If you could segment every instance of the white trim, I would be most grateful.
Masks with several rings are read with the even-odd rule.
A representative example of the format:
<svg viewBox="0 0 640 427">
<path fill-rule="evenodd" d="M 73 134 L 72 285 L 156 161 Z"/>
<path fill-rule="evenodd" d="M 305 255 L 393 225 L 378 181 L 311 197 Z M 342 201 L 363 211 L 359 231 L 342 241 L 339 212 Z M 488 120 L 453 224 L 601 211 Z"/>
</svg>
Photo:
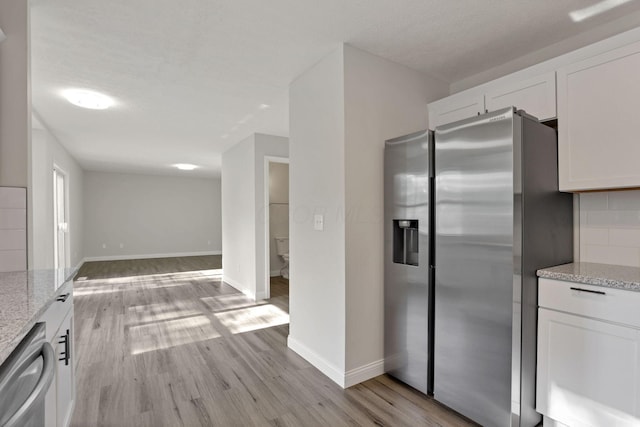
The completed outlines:
<svg viewBox="0 0 640 427">
<path fill-rule="evenodd" d="M 282 275 L 281 274 L 281 270 L 279 269 L 277 270 L 271 270 L 270 273 L 270 277 L 274 277 Z"/>
<path fill-rule="evenodd" d="M 221 255 L 223 251 L 216 251 L 184 252 L 178 253 L 169 253 L 147 254 L 121 255 L 113 255 L 90 257 L 85 257 L 83 262 L 100 261 L 130 260 L 137 259 L 169 258 L 174 257 L 202 256 L 211 255 Z"/>
<path fill-rule="evenodd" d="M 264 208 L 264 274 L 263 291 L 257 291 L 260 295 L 264 294 L 264 298 L 266 299 L 270 298 L 270 278 L 272 275 L 270 269 L 270 184 L 270 162 L 289 164 L 289 158 L 287 157 L 271 156 L 265 155 L 263 162 L 263 188 L 264 196 L 263 198 Z M 256 283 L 256 287 L 258 287 L 260 283 Z"/>
<path fill-rule="evenodd" d="M 74 268 L 74 271 L 77 273 L 85 262 L 87 262 L 87 260 L 86 258 L 82 258 Z"/>
<path fill-rule="evenodd" d="M 384 359 L 380 359 L 380 360 L 372 362 L 368 364 L 350 370 L 346 372 L 345 377 L 344 384 L 345 382 L 345 388 L 347 388 L 383 374 L 385 373 L 384 364 Z"/>
<path fill-rule="evenodd" d="M 63 200 L 66 229 L 63 234 L 64 236 L 64 268 L 71 268 L 71 225 L 71 214 L 69 197 L 70 191 L 69 175 L 65 169 L 61 167 L 54 161 L 53 164 L 53 212 L 54 254 L 54 268 L 59 268 L 58 252 L 59 244 L 59 232 L 58 227 L 60 222 L 58 216 L 58 192 L 57 173 L 63 178 L 64 189 Z"/>
<path fill-rule="evenodd" d="M 343 388 L 345 388 L 345 377 L 344 372 L 340 370 L 332 364 L 298 341 L 290 335 L 287 337 L 287 347 L 302 357 L 310 363 L 333 381 Z"/>
<path fill-rule="evenodd" d="M 245 293 L 241 284 L 235 280 L 225 275 L 224 276 L 224 271 L 222 281 L 233 287 L 237 290 L 243 293 Z"/>
</svg>

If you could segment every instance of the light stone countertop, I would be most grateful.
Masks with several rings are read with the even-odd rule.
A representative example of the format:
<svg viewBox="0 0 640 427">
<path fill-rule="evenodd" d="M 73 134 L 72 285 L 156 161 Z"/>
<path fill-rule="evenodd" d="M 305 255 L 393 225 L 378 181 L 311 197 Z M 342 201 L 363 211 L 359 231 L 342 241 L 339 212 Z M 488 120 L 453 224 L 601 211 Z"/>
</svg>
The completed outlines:
<svg viewBox="0 0 640 427">
<path fill-rule="evenodd" d="M 56 269 L 13 272 L 0 272 L 0 364 L 4 362 L 14 349 L 56 298 L 60 294 L 64 291 L 68 292 L 68 286 L 63 286 L 67 282 L 72 279 L 77 270 L 73 269 Z"/>
<path fill-rule="evenodd" d="M 640 292 L 640 268 L 607 264 L 591 263 L 570 263 L 559 266 L 541 269 L 537 271 L 537 277 L 573 282 Z"/>
</svg>

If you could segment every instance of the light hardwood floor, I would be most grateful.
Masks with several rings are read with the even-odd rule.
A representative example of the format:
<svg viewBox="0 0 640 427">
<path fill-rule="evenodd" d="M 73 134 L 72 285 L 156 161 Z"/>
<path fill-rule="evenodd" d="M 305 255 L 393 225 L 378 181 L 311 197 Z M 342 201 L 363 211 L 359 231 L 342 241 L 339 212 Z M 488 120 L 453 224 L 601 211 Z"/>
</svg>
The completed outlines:
<svg viewBox="0 0 640 427">
<path fill-rule="evenodd" d="M 221 281 L 221 257 L 191 257 L 148 260 L 85 263 L 75 279 L 75 335 L 77 398 L 72 426 L 447 426 L 471 425 L 434 401 L 385 375 L 343 390 L 285 345 L 288 332 L 288 280 L 277 278 L 272 281 L 272 299 L 255 303 Z"/>
</svg>

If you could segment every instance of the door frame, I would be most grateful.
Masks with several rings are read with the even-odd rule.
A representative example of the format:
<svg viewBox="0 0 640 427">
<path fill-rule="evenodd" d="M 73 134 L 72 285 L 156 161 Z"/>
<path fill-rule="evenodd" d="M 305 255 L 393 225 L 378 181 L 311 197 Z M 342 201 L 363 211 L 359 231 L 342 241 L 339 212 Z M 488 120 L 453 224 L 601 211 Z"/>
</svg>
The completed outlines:
<svg viewBox="0 0 640 427">
<path fill-rule="evenodd" d="M 264 234 L 264 269 L 263 273 L 264 281 L 264 295 L 265 299 L 270 299 L 270 184 L 270 164 L 275 163 L 290 164 L 289 157 L 269 156 L 264 156 L 264 163 L 263 185 L 264 191 Z M 290 189 L 290 184 L 288 181 L 287 185 Z"/>
<path fill-rule="evenodd" d="M 71 264 L 70 249 L 70 235 L 69 226 L 70 222 L 69 189 L 69 174 L 62 168 L 55 163 L 54 162 L 53 167 L 53 226 L 54 238 L 53 242 L 54 250 L 53 258 L 54 262 L 54 268 L 59 268 L 58 257 L 58 233 L 57 202 L 58 198 L 57 191 L 57 184 L 56 180 L 57 174 L 62 175 L 64 182 L 64 205 L 65 221 L 67 225 L 67 230 L 65 231 L 64 244 L 64 264 L 65 268 L 70 268 Z"/>
</svg>

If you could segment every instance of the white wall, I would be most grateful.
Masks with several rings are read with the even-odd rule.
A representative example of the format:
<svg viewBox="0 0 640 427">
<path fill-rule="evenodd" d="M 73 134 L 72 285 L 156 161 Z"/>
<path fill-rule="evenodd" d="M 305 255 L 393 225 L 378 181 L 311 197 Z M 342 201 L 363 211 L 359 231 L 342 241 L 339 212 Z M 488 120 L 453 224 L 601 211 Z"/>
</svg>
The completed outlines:
<svg viewBox="0 0 640 427">
<path fill-rule="evenodd" d="M 191 255 L 221 253 L 221 207 L 220 180 L 215 179 L 94 172 L 86 171 L 84 175 L 84 246 L 86 259 L 124 259 L 141 257 Z"/>
<path fill-rule="evenodd" d="M 261 299 L 266 296 L 268 283 L 268 267 L 266 249 L 266 240 L 265 211 L 268 207 L 265 192 L 265 157 L 270 156 L 288 158 L 288 138 L 259 134 L 254 134 L 230 148 L 222 156 L 222 213 L 223 280 L 252 298 Z"/>
<path fill-rule="evenodd" d="M 632 190 L 630 191 L 618 191 L 579 194 L 580 214 L 580 262 L 593 262 L 640 267 L 640 190 Z"/>
<path fill-rule="evenodd" d="M 346 326 L 345 303 L 345 230 L 343 218 L 345 210 L 344 50 L 342 45 L 293 82 L 290 87 L 290 206 L 291 212 L 290 233 L 290 329 L 287 345 L 340 385 L 344 380 Z M 324 232 L 315 231 L 313 227 L 313 214 L 324 214 Z"/>
<path fill-rule="evenodd" d="M 347 329 L 346 368 L 347 372 L 382 360 L 384 339 L 383 280 L 383 257 L 384 247 L 383 228 L 384 208 L 383 203 L 384 141 L 396 137 L 428 128 L 426 104 L 447 94 L 448 87 L 445 83 L 387 60 L 345 45 L 345 145 L 346 195 L 346 319 Z"/>
<path fill-rule="evenodd" d="M 292 83 L 290 90 L 290 193 L 292 212 L 290 251 L 292 258 L 290 300 L 291 320 L 289 346 L 308 360 L 339 384 L 346 386 L 365 380 L 383 372 L 383 158 L 385 140 L 427 128 L 427 103 L 448 94 L 448 84 L 349 46 L 342 46 Z M 325 230 L 321 232 L 313 230 L 313 215 L 317 213 L 325 214 Z"/>
<path fill-rule="evenodd" d="M 30 208 L 29 254 L 29 266 L 33 269 L 41 269 L 54 268 L 54 228 L 53 189 L 53 171 L 54 165 L 66 173 L 68 189 L 67 195 L 69 204 L 68 220 L 69 226 L 68 232 L 71 267 L 77 266 L 84 259 L 83 243 L 84 222 L 83 201 L 84 194 L 83 190 L 84 172 L 72 156 L 67 152 L 54 135 L 45 129 L 33 129 L 31 147 L 31 188 L 29 204 Z"/>
<path fill-rule="evenodd" d="M 7 38 L 0 45 L 0 186 L 28 187 L 28 157 L 30 140 L 31 120 L 29 22 L 29 2 L 25 0 L 0 0 L 0 24 Z"/>
<path fill-rule="evenodd" d="M 222 158 L 222 218 L 223 280 L 246 294 L 255 296 L 255 266 L 256 262 L 255 235 L 255 203 L 254 136 L 252 135 L 223 153 Z"/>
<path fill-rule="evenodd" d="M 270 271 L 272 276 L 279 276 L 284 263 L 277 253 L 277 247 L 275 238 L 285 237 L 289 237 L 289 167 L 288 163 L 284 163 L 270 162 L 269 179 L 269 223 Z"/>
</svg>

